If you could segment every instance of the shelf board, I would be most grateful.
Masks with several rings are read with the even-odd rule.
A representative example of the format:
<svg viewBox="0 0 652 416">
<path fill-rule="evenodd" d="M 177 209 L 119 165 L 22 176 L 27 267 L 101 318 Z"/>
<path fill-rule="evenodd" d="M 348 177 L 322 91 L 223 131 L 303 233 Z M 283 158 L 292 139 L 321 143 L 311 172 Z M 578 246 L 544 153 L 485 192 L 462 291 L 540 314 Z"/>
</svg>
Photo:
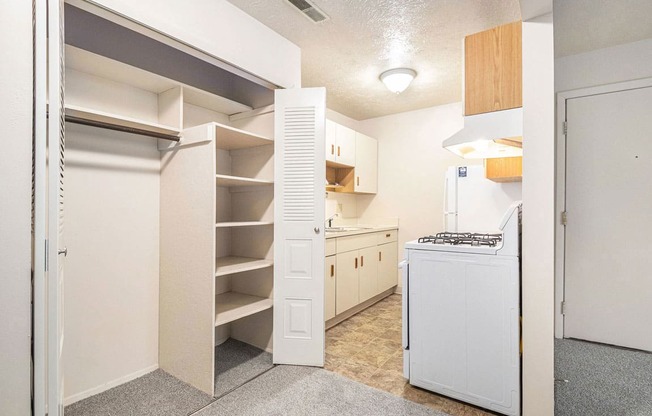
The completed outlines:
<svg viewBox="0 0 652 416">
<path fill-rule="evenodd" d="M 228 292 L 222 294 L 216 295 L 216 309 L 215 326 L 223 325 L 253 314 L 269 309 L 273 307 L 273 301 L 272 299 L 232 292 Z"/>
<path fill-rule="evenodd" d="M 115 125 L 132 129 L 142 130 L 165 135 L 179 136 L 180 130 L 169 126 L 128 117 L 73 105 L 66 105 L 64 114 L 68 117 L 72 117 L 85 120 Z"/>
<path fill-rule="evenodd" d="M 228 175 L 216 174 L 216 182 L 218 186 L 253 186 L 268 185 L 273 184 L 273 181 L 233 176 Z"/>
<path fill-rule="evenodd" d="M 216 225 L 217 228 L 242 227 L 255 226 L 268 225 L 272 225 L 274 221 L 246 221 L 244 222 L 218 222 Z"/>
<path fill-rule="evenodd" d="M 218 277 L 242 272 L 260 269 L 272 266 L 273 262 L 272 260 L 243 257 L 233 256 L 226 257 L 217 258 L 216 277 Z"/>
<path fill-rule="evenodd" d="M 230 150 L 254 147 L 273 144 L 274 143 L 273 139 L 228 126 L 218 123 L 214 123 L 216 130 L 216 139 L 215 141 L 217 149 Z"/>
</svg>

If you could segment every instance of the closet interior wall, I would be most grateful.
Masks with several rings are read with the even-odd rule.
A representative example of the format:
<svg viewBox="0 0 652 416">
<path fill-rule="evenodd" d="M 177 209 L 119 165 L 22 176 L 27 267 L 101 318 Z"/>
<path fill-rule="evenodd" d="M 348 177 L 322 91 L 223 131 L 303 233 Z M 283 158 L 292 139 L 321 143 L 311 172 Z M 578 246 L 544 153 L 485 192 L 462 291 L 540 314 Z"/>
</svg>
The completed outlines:
<svg viewBox="0 0 652 416">
<path fill-rule="evenodd" d="M 216 263 L 227 255 L 269 260 L 273 259 L 273 225 L 246 227 L 216 227 L 218 222 L 253 221 L 273 223 L 273 143 L 239 149 L 221 149 L 219 133 L 199 143 L 184 145 L 184 132 L 214 123 L 230 126 L 229 115 L 252 109 L 248 106 L 78 48 L 66 45 L 66 112 L 153 131 L 163 130 L 180 135 L 182 145 L 170 151 L 171 142 L 140 135 L 66 123 L 66 179 L 66 239 L 71 254 L 66 260 L 64 348 L 65 404 L 70 404 L 160 368 L 208 393 L 213 393 L 214 346 L 231 337 L 271 352 L 272 326 L 271 300 L 267 308 L 216 327 L 216 295 L 232 292 L 256 296 L 262 299 L 272 299 L 273 272 L 271 267 L 216 276 Z M 271 138 L 273 134 L 273 117 L 266 115 L 235 123 L 240 127 Z M 255 187 L 223 186 L 216 182 L 218 174 L 270 181 Z M 202 175 L 188 174 L 201 169 Z M 194 311 L 188 304 L 198 305 Z"/>
</svg>

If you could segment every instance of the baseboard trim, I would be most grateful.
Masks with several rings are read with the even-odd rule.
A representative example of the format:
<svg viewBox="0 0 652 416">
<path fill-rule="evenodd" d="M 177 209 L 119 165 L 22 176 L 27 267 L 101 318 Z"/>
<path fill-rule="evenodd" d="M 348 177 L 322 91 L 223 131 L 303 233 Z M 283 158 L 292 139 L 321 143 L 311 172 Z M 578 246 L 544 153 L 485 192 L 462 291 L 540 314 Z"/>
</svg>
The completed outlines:
<svg viewBox="0 0 652 416">
<path fill-rule="evenodd" d="M 158 369 L 160 365 L 156 364 L 127 375 L 108 382 L 98 386 L 64 398 L 64 406 L 67 406 L 76 402 L 98 394 L 120 385 L 128 382 L 152 372 Z"/>
<path fill-rule="evenodd" d="M 340 323 L 354 315 L 369 307 L 387 297 L 395 293 L 395 287 L 393 287 L 371 298 L 364 302 L 359 304 L 352 308 L 332 318 L 325 323 L 325 328 L 328 329 Z"/>
</svg>

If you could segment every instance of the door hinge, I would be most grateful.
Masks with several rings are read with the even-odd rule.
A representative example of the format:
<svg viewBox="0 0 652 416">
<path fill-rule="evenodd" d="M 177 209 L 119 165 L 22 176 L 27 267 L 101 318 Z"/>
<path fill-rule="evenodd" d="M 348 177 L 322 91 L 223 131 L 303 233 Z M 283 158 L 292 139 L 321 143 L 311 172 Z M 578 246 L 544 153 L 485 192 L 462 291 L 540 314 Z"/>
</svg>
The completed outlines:
<svg viewBox="0 0 652 416">
<path fill-rule="evenodd" d="M 563 134 L 566 135 L 567 135 L 568 129 L 568 123 L 569 122 L 565 121 L 563 123 Z"/>
<path fill-rule="evenodd" d="M 561 314 L 564 315 L 566 314 L 566 303 L 567 302 L 563 301 L 561 303 Z"/>
<path fill-rule="evenodd" d="M 45 263 L 45 271 L 47 272 L 49 269 L 49 240 L 46 239 L 45 242 L 45 253 L 44 257 Z"/>
<path fill-rule="evenodd" d="M 561 214 L 561 224 L 564 226 L 568 225 L 567 224 L 567 211 L 563 211 Z"/>
</svg>

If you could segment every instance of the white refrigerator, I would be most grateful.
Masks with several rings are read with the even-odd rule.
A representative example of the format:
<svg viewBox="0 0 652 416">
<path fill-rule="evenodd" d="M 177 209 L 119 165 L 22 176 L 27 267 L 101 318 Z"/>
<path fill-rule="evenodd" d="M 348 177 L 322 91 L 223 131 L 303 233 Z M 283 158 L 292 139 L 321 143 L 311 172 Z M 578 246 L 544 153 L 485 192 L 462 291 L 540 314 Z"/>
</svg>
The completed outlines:
<svg viewBox="0 0 652 416">
<path fill-rule="evenodd" d="M 499 183 L 486 179 L 483 165 L 472 165 L 468 166 L 453 166 L 448 168 L 445 179 L 444 194 L 444 204 L 443 211 L 445 232 L 472 232 L 481 233 L 497 232 L 497 226 L 500 222 L 502 217 L 513 202 L 522 199 L 521 188 L 521 182 Z"/>
</svg>

